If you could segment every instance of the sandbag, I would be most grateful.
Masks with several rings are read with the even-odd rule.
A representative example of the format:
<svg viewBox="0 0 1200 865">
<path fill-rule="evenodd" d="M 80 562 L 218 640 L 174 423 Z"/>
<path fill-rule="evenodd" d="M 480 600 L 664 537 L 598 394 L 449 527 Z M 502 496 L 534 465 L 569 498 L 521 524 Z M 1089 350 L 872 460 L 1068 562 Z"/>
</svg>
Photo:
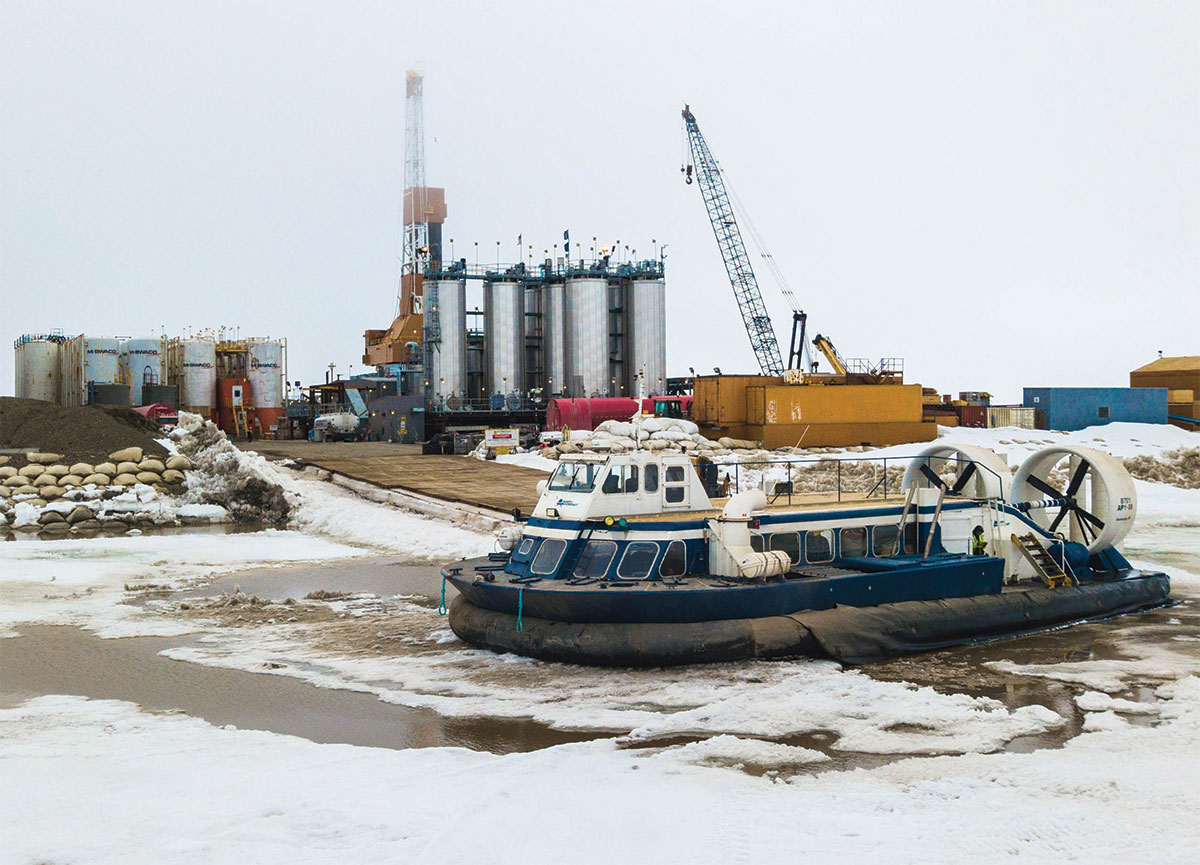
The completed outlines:
<svg viewBox="0 0 1200 865">
<path fill-rule="evenodd" d="M 181 455 L 174 455 L 167 458 L 165 462 L 165 469 L 171 470 L 184 471 L 191 469 L 192 467 L 191 461 L 185 456 Z"/>
<path fill-rule="evenodd" d="M 143 457 L 143 449 L 139 447 L 131 447 L 116 451 L 109 454 L 109 458 L 117 463 L 126 462 L 131 462 L 135 463 L 140 462 Z"/>
<path fill-rule="evenodd" d="M 50 485 L 54 485 L 58 482 L 56 477 L 47 473 L 42 473 L 30 482 L 35 486 L 40 487 Z"/>
<path fill-rule="evenodd" d="M 663 430 L 663 425 L 660 419 L 651 417 L 641 421 L 641 427 L 644 432 L 649 433 L 657 432 Z"/>
<path fill-rule="evenodd" d="M 60 464 L 56 464 L 50 466 L 45 469 L 45 473 L 49 474 L 56 477 L 62 477 L 70 474 L 70 470 L 66 465 Z"/>
<path fill-rule="evenodd" d="M 79 475 L 73 474 L 69 474 L 59 478 L 59 486 L 65 487 L 81 486 L 83 483 L 83 479 Z"/>
<path fill-rule="evenodd" d="M 65 492 L 64 488 L 54 485 L 47 485 L 38 488 L 38 495 L 44 499 L 48 500 L 60 498 Z"/>
<path fill-rule="evenodd" d="M 149 458 L 142 460 L 139 464 L 139 469 L 143 471 L 159 473 L 160 474 L 164 471 L 166 467 L 163 462 L 157 459 Z"/>
<path fill-rule="evenodd" d="M 39 464 L 31 463 L 18 470 L 18 475 L 27 478 L 35 478 L 44 473 L 44 468 Z"/>
<path fill-rule="evenodd" d="M 162 472 L 162 481 L 167 484 L 175 484 L 185 482 L 185 474 L 181 471 L 171 469 L 167 469 Z"/>
<path fill-rule="evenodd" d="M 51 453 L 37 452 L 27 452 L 26 456 L 27 462 L 43 465 L 51 465 L 60 461 L 64 458 L 64 455 Z"/>
<path fill-rule="evenodd" d="M 138 471 L 135 476 L 138 482 L 149 485 L 162 482 L 161 476 L 156 472 L 150 471 Z"/>
<path fill-rule="evenodd" d="M 87 520 L 93 519 L 94 515 L 91 509 L 81 505 L 73 509 L 66 517 L 68 523 L 75 524 Z"/>
<path fill-rule="evenodd" d="M 1 483 L 5 486 L 12 488 L 24 486 L 28 483 L 28 478 L 20 475 L 14 475 L 4 479 Z"/>
<path fill-rule="evenodd" d="M 10 466 L 2 466 L 0 469 L 0 480 L 2 480 L 14 477 L 18 475 L 18 473 L 16 469 Z"/>
<path fill-rule="evenodd" d="M 32 485 L 28 484 L 12 488 L 14 496 L 27 495 L 38 495 L 38 488 Z"/>
<path fill-rule="evenodd" d="M 130 461 L 122 461 L 117 464 L 116 471 L 117 474 L 128 473 L 135 474 L 139 471 L 139 467 L 137 463 Z"/>
<path fill-rule="evenodd" d="M 132 486 L 138 482 L 136 475 L 127 472 L 117 474 L 113 479 L 113 484 L 120 486 Z"/>
<path fill-rule="evenodd" d="M 108 486 L 112 480 L 111 476 L 105 474 L 93 473 L 83 478 L 82 485 L 89 485 Z"/>
<path fill-rule="evenodd" d="M 83 477 L 92 474 L 95 470 L 92 465 L 84 463 L 76 463 L 70 466 L 69 474 L 76 475 Z"/>
<path fill-rule="evenodd" d="M 104 462 L 94 466 L 93 473 L 107 475 L 111 477 L 117 474 L 117 468 L 114 462 Z"/>
</svg>

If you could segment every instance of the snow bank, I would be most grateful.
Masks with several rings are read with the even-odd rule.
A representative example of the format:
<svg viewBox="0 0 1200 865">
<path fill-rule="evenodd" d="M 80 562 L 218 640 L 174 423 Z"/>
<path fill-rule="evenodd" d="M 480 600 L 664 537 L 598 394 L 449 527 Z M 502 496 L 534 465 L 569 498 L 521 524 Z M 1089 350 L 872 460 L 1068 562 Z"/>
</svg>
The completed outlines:
<svg viewBox="0 0 1200 865">
<path fill-rule="evenodd" d="M 857 862 L 988 863 L 1011 857 L 1033 862 L 1192 863 L 1200 840 L 1200 822 L 1195 820 L 1195 753 L 1200 744 L 1200 679 L 1191 678 L 1160 689 L 1163 723 L 1152 728 L 1103 721 L 1059 750 L 903 760 L 871 770 L 811 772 L 803 763 L 803 749 L 773 750 L 768 744 L 716 740 L 660 753 L 621 749 L 609 739 L 502 757 L 458 749 L 389 750 L 320 744 L 268 733 L 220 728 L 184 716 L 142 713 L 128 703 L 47 696 L 0 712 L 0 827 L 10 861 L 126 862 L 131 858 L 176 863 L 239 861 L 262 863 L 363 862 L 527 863 L 562 857 L 574 863 L 648 862 Z M 717 766 L 722 758 L 693 763 L 706 752 L 751 760 L 775 755 L 777 779 Z M 87 807 L 64 806 L 63 790 Z"/>
</svg>

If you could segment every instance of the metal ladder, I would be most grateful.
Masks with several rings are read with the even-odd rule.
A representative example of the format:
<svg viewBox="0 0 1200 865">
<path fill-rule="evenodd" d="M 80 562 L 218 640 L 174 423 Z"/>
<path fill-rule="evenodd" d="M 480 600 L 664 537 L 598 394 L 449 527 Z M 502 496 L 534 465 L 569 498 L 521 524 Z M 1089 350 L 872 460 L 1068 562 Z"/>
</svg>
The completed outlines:
<svg viewBox="0 0 1200 865">
<path fill-rule="evenodd" d="M 1014 533 L 1010 537 L 1034 568 L 1038 575 L 1049 588 L 1054 589 L 1060 585 L 1071 586 L 1075 585 L 1074 581 L 1062 569 L 1058 563 L 1033 533 L 1029 532 L 1021 537 Z"/>
</svg>

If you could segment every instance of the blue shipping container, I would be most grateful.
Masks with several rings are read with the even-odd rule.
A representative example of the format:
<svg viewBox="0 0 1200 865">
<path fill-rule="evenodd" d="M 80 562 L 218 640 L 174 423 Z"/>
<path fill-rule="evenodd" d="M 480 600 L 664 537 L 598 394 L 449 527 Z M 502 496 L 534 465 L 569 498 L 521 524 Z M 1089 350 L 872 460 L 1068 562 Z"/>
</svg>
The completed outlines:
<svg viewBox="0 0 1200 865">
<path fill-rule="evenodd" d="M 1037 409 L 1043 429 L 1069 431 L 1115 422 L 1130 422 L 1163 424 L 1167 422 L 1167 388 L 1068 388 L 1024 388 L 1023 406 Z"/>
</svg>

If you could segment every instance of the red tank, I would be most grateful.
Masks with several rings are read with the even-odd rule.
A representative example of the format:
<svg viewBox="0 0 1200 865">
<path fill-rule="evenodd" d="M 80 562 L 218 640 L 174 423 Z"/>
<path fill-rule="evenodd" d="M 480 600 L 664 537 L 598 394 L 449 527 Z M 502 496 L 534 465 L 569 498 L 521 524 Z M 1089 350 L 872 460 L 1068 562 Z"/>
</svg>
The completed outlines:
<svg viewBox="0 0 1200 865">
<path fill-rule="evenodd" d="M 631 398 L 608 397 L 604 398 L 551 398 L 547 404 L 546 429 L 556 431 L 565 426 L 575 429 L 583 429 L 592 430 L 599 424 L 607 420 L 629 421 L 638 410 L 638 400 Z"/>
</svg>

